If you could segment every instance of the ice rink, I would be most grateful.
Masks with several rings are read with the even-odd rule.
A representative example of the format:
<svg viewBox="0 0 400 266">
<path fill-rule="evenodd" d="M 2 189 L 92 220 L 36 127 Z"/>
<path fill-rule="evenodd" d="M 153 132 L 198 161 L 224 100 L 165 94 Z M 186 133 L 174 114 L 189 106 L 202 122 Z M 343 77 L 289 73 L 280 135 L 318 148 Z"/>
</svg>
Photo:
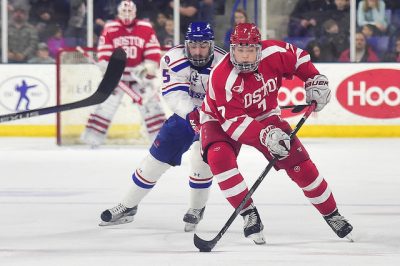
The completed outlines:
<svg viewBox="0 0 400 266">
<path fill-rule="evenodd" d="M 308 265 L 400 265 L 400 139 L 302 139 L 313 160 L 330 185 L 341 212 L 354 226 L 354 243 L 338 238 L 318 213 L 308 202 L 298 187 L 282 172 L 271 171 L 257 190 L 253 197 L 263 220 L 267 245 L 257 246 L 243 236 L 243 219 L 238 217 L 211 253 L 200 253 L 193 244 L 193 233 L 184 233 L 182 218 L 188 207 L 188 161 L 185 156 L 182 167 L 172 168 L 164 175 L 150 194 L 143 200 L 133 223 L 107 228 L 98 226 L 100 212 L 118 203 L 131 181 L 131 174 L 146 153 L 147 148 L 119 147 L 92 149 L 86 148 L 56 147 L 54 139 L 38 138 L 0 138 L 0 173 L 1 177 L 0 200 L 1 211 L 0 228 L 0 265 L 54 266 L 63 265 L 139 265 Z M 214 182 L 204 218 L 197 229 L 198 235 L 205 239 L 213 238 L 230 216 L 233 211 Z M 244 146 L 239 159 L 239 166 L 250 187 L 267 164 L 264 158 L 255 150 Z"/>
</svg>

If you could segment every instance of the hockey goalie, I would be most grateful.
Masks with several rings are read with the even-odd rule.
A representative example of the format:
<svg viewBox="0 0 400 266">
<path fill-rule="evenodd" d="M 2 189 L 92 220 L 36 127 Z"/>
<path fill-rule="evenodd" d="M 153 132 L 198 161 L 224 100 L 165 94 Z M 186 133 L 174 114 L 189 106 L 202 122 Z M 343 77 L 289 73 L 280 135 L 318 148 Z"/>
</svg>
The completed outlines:
<svg viewBox="0 0 400 266">
<path fill-rule="evenodd" d="M 118 5 L 118 14 L 117 19 L 106 23 L 99 39 L 98 50 L 98 65 L 104 73 L 113 50 L 118 47 L 122 47 L 127 54 L 127 63 L 121 80 L 124 84 L 124 88 L 132 90 L 135 94 L 140 96 L 141 102 L 133 101 L 137 105 L 150 142 L 152 142 L 165 120 L 166 116 L 161 104 L 156 79 L 156 74 L 159 68 L 159 63 L 161 55 L 159 42 L 151 25 L 149 22 L 136 19 L 136 6 L 132 1 L 124 0 Z M 94 147 L 101 145 L 105 141 L 108 129 L 124 95 L 123 91 L 120 84 L 105 102 L 97 106 L 89 118 L 84 131 L 81 136 L 81 141 Z"/>
</svg>

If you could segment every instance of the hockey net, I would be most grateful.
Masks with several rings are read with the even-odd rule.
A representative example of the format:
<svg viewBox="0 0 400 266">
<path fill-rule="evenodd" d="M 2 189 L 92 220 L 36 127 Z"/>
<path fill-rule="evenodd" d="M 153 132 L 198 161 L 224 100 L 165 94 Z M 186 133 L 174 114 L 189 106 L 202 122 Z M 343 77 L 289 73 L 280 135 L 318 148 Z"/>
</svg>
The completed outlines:
<svg viewBox="0 0 400 266">
<path fill-rule="evenodd" d="M 57 58 L 57 104 L 65 104 L 83 99 L 93 94 L 97 88 L 102 78 L 101 72 L 98 67 L 89 61 L 84 55 L 74 48 L 66 48 L 59 51 Z M 125 94 L 121 103 L 112 121 L 105 144 L 117 145 L 121 144 L 142 145 L 148 144 L 148 139 L 137 106 L 132 103 L 132 99 Z M 81 144 L 80 137 L 85 128 L 86 123 L 90 113 L 94 110 L 95 106 L 63 112 L 57 114 L 57 145 L 76 145 Z M 92 48 L 82 48 L 86 51 L 97 61 L 96 49 Z"/>
</svg>

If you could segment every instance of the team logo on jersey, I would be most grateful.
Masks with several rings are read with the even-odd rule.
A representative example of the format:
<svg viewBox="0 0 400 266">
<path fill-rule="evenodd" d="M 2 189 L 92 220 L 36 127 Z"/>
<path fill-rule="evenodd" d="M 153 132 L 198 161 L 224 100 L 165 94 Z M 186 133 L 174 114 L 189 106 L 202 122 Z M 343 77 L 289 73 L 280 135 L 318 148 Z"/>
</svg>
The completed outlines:
<svg viewBox="0 0 400 266">
<path fill-rule="evenodd" d="M 171 61 L 169 56 L 165 56 L 164 59 L 167 64 L 171 63 L 169 62 Z"/>
<path fill-rule="evenodd" d="M 235 86 L 232 88 L 232 92 L 233 91 L 240 94 L 241 93 L 243 92 L 244 88 L 244 81 L 242 78 L 241 84 L 237 86 Z"/>
<path fill-rule="evenodd" d="M 261 81 L 263 77 L 262 74 L 258 73 L 254 73 L 255 77 L 257 81 Z"/>
<path fill-rule="evenodd" d="M 16 112 L 30 110 L 45 107 L 49 100 L 50 94 L 49 89 L 46 84 L 42 81 L 36 78 L 27 76 L 16 76 L 8 79 L 4 81 L 0 84 L 0 105 L 10 111 Z"/>
</svg>

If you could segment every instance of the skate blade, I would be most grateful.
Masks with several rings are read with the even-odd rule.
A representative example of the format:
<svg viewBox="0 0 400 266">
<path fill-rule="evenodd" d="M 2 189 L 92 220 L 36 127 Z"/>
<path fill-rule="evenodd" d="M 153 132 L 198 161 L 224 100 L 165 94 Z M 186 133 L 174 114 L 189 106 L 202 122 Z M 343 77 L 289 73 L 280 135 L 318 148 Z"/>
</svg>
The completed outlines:
<svg viewBox="0 0 400 266">
<path fill-rule="evenodd" d="M 113 222 L 105 222 L 103 221 L 99 223 L 99 226 L 111 226 L 116 225 L 129 223 L 133 221 L 134 219 L 134 217 L 133 216 L 130 216 L 121 218 L 120 219 Z"/>
<path fill-rule="evenodd" d="M 350 242 L 354 242 L 354 238 L 352 234 L 353 233 L 350 233 L 344 237 L 350 241 Z"/>
<path fill-rule="evenodd" d="M 262 232 L 258 232 L 260 233 L 256 233 L 248 236 L 247 238 L 252 239 L 255 244 L 260 245 L 266 244 L 266 242 Z"/>
<path fill-rule="evenodd" d="M 184 229 L 185 232 L 190 232 L 195 231 L 197 224 L 187 223 L 186 222 Z"/>
</svg>

